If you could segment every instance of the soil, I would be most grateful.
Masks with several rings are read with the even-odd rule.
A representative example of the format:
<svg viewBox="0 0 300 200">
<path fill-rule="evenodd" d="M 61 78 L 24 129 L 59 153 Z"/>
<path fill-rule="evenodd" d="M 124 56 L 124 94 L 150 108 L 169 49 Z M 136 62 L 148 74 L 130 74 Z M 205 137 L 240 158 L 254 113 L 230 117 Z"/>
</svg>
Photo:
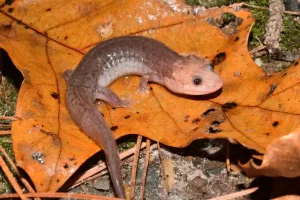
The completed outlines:
<svg viewBox="0 0 300 200">
<path fill-rule="evenodd" d="M 158 200 L 162 199 L 171 200 L 208 199 L 236 192 L 245 189 L 258 186 L 264 190 L 258 190 L 254 195 L 237 198 L 240 199 L 269 199 L 271 194 L 272 178 L 264 178 L 248 179 L 241 171 L 235 170 L 228 173 L 226 169 L 225 159 L 226 157 L 226 147 L 229 146 L 232 153 L 231 160 L 239 159 L 250 153 L 250 150 L 244 148 L 238 145 L 227 144 L 227 140 L 217 139 L 219 140 L 202 140 L 196 141 L 186 148 L 179 149 L 162 146 L 161 150 L 163 157 L 164 163 L 168 163 L 165 168 L 168 173 L 167 177 L 171 189 L 168 193 L 164 186 L 161 170 L 161 162 L 157 148 L 151 150 L 145 189 L 145 199 Z M 114 196 L 109 177 L 110 176 L 106 175 L 97 179 L 87 183 L 83 186 L 79 186 L 70 192 L 77 192 L 84 193 L 84 190 L 91 194 L 110 196 Z M 145 152 L 145 150 L 142 150 L 140 156 L 135 191 L 135 199 L 140 199 L 141 186 Z M 122 161 L 122 172 L 125 186 L 129 189 L 133 156 Z"/>
</svg>

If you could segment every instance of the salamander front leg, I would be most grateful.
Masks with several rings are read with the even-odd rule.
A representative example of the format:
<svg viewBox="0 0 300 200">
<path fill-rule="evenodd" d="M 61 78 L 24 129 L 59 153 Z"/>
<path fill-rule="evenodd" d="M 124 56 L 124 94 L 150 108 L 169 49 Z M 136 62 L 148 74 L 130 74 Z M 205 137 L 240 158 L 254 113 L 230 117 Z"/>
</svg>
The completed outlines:
<svg viewBox="0 0 300 200">
<path fill-rule="evenodd" d="M 109 88 L 98 85 L 96 90 L 95 93 L 95 99 L 99 99 L 105 101 L 114 107 L 132 107 L 131 104 L 130 100 L 128 99 L 123 100 L 118 97 L 118 95 L 111 90 Z"/>
</svg>

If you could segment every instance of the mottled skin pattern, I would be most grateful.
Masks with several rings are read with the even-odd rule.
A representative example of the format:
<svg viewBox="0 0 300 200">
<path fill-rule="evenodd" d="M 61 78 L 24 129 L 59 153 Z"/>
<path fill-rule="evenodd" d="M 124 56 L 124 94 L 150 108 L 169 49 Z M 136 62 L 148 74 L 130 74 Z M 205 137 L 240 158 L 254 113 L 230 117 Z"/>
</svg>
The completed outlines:
<svg viewBox="0 0 300 200">
<path fill-rule="evenodd" d="M 147 81 L 152 81 L 165 86 L 175 92 L 191 94 L 205 94 L 213 92 L 219 89 L 222 85 L 221 79 L 212 71 L 212 67 L 206 60 L 192 56 L 184 57 L 170 49 L 163 44 L 155 40 L 137 36 L 128 36 L 108 40 L 98 45 L 86 54 L 72 74 L 68 71 L 65 72 L 68 82 L 66 94 L 66 105 L 73 119 L 87 135 L 91 138 L 104 150 L 107 164 L 114 188 L 118 197 L 125 198 L 125 192 L 123 187 L 119 156 L 117 146 L 111 130 L 105 122 L 103 117 L 94 105 L 96 99 L 101 99 L 116 107 L 129 107 L 130 105 L 128 101 L 121 100 L 114 92 L 106 87 L 118 78 L 125 75 L 132 74 L 141 75 L 140 91 L 147 91 Z M 197 81 L 193 83 L 195 77 L 201 76 L 200 86 Z M 184 86 L 177 83 L 184 83 Z"/>
</svg>

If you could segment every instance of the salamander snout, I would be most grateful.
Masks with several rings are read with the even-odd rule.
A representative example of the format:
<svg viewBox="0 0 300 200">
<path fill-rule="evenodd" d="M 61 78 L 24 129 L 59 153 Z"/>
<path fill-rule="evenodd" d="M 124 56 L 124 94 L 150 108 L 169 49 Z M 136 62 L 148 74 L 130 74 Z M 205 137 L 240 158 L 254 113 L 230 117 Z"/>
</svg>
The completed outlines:
<svg viewBox="0 0 300 200">
<path fill-rule="evenodd" d="M 210 64 L 204 63 L 203 64 L 203 60 L 192 60 L 194 62 L 189 62 L 183 66 L 183 65 L 179 66 L 177 65 L 173 68 L 172 77 L 164 77 L 164 83 L 167 88 L 174 92 L 192 95 L 202 95 L 212 93 L 218 90 L 222 87 L 223 83 L 222 79 L 213 70 L 213 66 Z"/>
</svg>

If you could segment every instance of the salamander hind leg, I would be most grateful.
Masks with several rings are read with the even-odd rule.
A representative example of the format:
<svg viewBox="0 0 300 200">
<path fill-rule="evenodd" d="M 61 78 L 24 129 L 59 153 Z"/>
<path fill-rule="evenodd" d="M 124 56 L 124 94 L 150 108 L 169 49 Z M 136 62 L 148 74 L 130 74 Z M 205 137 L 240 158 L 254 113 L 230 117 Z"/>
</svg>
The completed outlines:
<svg viewBox="0 0 300 200">
<path fill-rule="evenodd" d="M 111 90 L 109 88 L 98 85 L 95 94 L 95 99 L 99 99 L 105 101 L 114 107 L 124 107 L 131 108 L 131 102 L 128 97 L 128 99 L 123 100 L 115 93 Z"/>
</svg>

